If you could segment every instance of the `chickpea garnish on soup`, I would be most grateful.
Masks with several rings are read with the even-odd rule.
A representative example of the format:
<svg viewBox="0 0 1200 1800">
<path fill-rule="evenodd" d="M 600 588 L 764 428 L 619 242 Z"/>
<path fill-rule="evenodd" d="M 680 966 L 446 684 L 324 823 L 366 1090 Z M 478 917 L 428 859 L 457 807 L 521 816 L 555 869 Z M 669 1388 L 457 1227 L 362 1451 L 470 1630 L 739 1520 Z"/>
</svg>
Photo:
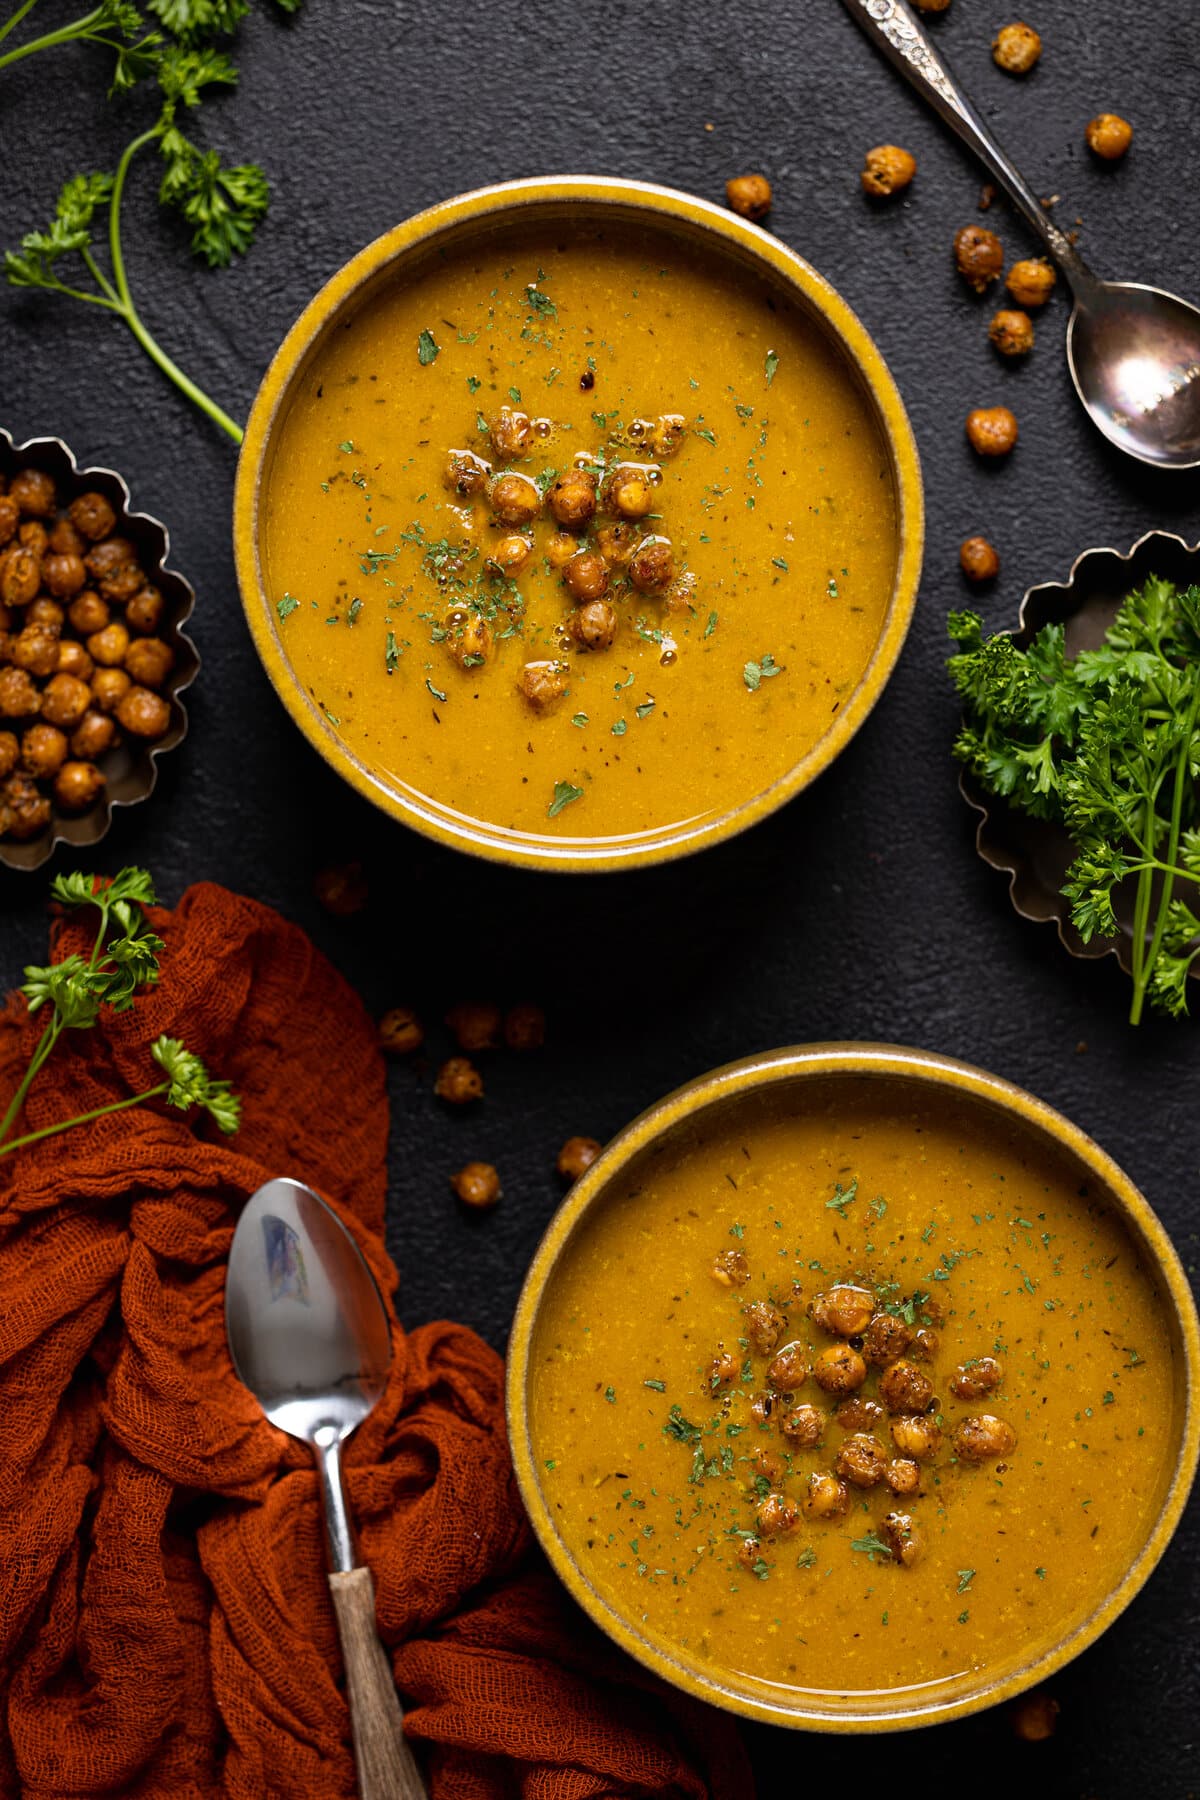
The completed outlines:
<svg viewBox="0 0 1200 1800">
<path fill-rule="evenodd" d="M 278 434 L 272 478 L 264 494 L 263 569 L 282 648 L 328 730 L 391 782 L 437 809 L 537 839 L 621 842 L 719 817 L 771 787 L 825 736 L 867 669 L 889 610 L 899 557 L 895 496 L 882 429 L 856 378 L 790 291 L 659 228 L 575 226 L 558 232 L 532 227 L 441 256 L 425 272 L 382 290 L 320 346 Z M 731 204 L 757 217 L 770 194 L 760 176 L 731 183 Z"/>
<path fill-rule="evenodd" d="M 795 1107 L 768 1094 L 701 1119 L 643 1156 L 574 1230 L 546 1290 L 531 1352 L 530 1420 L 541 1485 L 567 1552 L 603 1601 L 687 1664 L 797 1690 L 871 1695 L 893 1687 L 935 1691 L 983 1668 L 1011 1668 L 1085 1618 L 1122 1576 L 1169 1469 L 1174 1380 L 1169 1332 L 1133 1241 L 1070 1171 L 1018 1129 L 950 1099 L 913 1107 L 911 1090 L 871 1082 L 859 1100 L 811 1095 Z M 655 1243 L 670 1243 L 670 1258 L 646 1254 Z"/>
</svg>

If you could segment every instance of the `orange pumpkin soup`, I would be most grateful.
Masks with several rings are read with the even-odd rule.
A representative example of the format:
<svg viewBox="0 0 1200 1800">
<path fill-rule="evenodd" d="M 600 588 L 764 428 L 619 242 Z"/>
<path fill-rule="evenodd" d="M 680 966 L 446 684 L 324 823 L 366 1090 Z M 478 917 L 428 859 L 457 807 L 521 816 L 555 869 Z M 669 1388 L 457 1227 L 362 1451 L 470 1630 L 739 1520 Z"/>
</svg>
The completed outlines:
<svg viewBox="0 0 1200 1800">
<path fill-rule="evenodd" d="M 575 224 L 496 232 L 427 259 L 415 273 L 377 289 L 314 352 L 276 429 L 260 524 L 264 583 L 278 617 L 279 642 L 328 731 L 399 792 L 490 829 L 547 841 L 621 842 L 715 818 L 753 798 L 793 768 L 828 731 L 871 660 L 891 601 L 899 559 L 896 498 L 884 435 L 849 363 L 790 291 L 729 257 L 702 255 L 666 230 Z"/>
<path fill-rule="evenodd" d="M 564 1547 L 603 1602 L 678 1661 L 753 1691 L 807 1694 L 822 1708 L 939 1702 L 988 1673 L 1018 1668 L 1083 1622 L 1128 1570 L 1161 1506 L 1179 1440 L 1172 1344 L 1159 1294 L 1126 1229 L 1062 1158 L 980 1108 L 872 1080 L 850 1098 L 846 1083 L 806 1086 L 803 1103 L 759 1095 L 668 1139 L 579 1223 L 545 1293 L 531 1349 L 528 1404 L 539 1480 Z"/>
</svg>

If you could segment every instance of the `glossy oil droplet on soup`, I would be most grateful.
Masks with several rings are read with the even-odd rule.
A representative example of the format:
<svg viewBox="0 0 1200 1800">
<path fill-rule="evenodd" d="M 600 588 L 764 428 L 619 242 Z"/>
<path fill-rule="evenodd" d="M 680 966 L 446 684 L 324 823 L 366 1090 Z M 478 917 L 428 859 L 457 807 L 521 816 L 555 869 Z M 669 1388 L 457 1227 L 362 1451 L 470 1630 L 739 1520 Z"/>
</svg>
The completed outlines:
<svg viewBox="0 0 1200 1800">
<path fill-rule="evenodd" d="M 1177 1439 L 1172 1349 L 1157 1296 L 1127 1234 L 1066 1166 L 968 1108 L 914 1111 L 911 1099 L 882 1098 L 879 1083 L 872 1097 L 806 1099 L 802 1115 L 744 1102 L 736 1125 L 711 1128 L 649 1161 L 572 1239 L 548 1292 L 530 1360 L 532 1438 L 543 1490 L 568 1553 L 611 1608 L 702 1669 L 837 1696 L 951 1683 L 985 1667 L 1014 1667 L 1087 1617 L 1124 1574 L 1159 1510 Z M 808 1379 L 793 1398 L 827 1413 L 821 1444 L 802 1448 L 760 1417 L 769 1361 L 755 1341 L 757 1302 L 779 1308 L 807 1366 L 830 1340 L 807 1311 L 815 1296 L 837 1281 L 863 1282 L 893 1318 L 929 1305 L 935 1324 L 928 1420 L 941 1426 L 942 1449 L 921 1465 L 920 1492 L 901 1496 L 847 1482 L 847 1508 L 826 1519 L 804 1514 L 810 1475 L 831 1472 L 851 1430 L 877 1431 L 892 1456 L 888 1419 L 834 1423 L 837 1398 Z M 969 1464 L 955 1449 L 958 1424 L 997 1415 L 1016 1440 L 1001 1456 Z M 911 1568 L 892 1559 L 885 1520 L 896 1509 L 912 1517 L 921 1549 Z M 800 1513 L 775 1537 L 760 1530 L 755 1516 L 769 1490 Z M 978 1373 L 963 1389 L 982 1398 L 957 1399 L 952 1381 L 961 1364 Z M 736 1365 L 728 1380 L 714 1358 L 726 1353 Z"/>
<path fill-rule="evenodd" d="M 467 253 L 450 252 L 370 300 L 318 350 L 279 429 L 265 504 L 264 575 L 285 652 L 326 729 L 393 784 L 460 815 L 517 833 L 588 840 L 629 837 L 720 815 L 766 789 L 811 750 L 833 723 L 870 661 L 891 599 L 898 554 L 895 497 L 881 432 L 848 367 L 784 290 L 656 231 L 568 231 L 493 240 Z M 501 580 L 487 566 L 513 528 L 494 522 L 487 497 L 453 493 L 444 481 L 448 451 L 465 448 L 546 484 L 583 453 L 643 462 L 629 447 L 631 425 L 675 413 L 687 421 L 638 528 L 669 537 L 678 574 L 677 606 L 614 577 L 615 642 L 588 650 L 565 634 L 573 602 L 551 560 L 544 515 L 527 564 Z M 565 661 L 568 691 L 560 704 L 535 713 L 518 686 L 528 661 Z M 485 432 L 505 405 L 543 423 L 519 457 L 495 458 Z M 447 623 L 448 608 L 483 593 L 492 618 L 482 660 L 462 656 L 462 616 Z M 599 521 L 578 538 L 592 546 Z"/>
</svg>

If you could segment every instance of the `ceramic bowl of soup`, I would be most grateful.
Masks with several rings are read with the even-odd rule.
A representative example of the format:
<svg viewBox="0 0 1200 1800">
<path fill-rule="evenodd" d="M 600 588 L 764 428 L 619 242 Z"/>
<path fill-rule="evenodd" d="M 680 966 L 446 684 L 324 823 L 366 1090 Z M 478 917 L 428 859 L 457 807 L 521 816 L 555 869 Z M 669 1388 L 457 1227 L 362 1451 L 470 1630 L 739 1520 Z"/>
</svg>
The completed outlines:
<svg viewBox="0 0 1200 1800">
<path fill-rule="evenodd" d="M 585 871 L 661 861 L 726 837 L 782 805 L 831 762 L 867 717 L 900 652 L 914 604 L 923 540 L 922 490 L 915 443 L 892 377 L 861 324 L 821 275 L 769 233 L 695 198 L 632 181 L 569 178 L 511 183 L 449 201 L 401 225 L 355 256 L 314 299 L 283 342 L 253 406 L 237 475 L 234 530 L 239 583 L 253 639 L 282 701 L 312 744 L 353 786 L 399 820 L 446 844 L 508 863 Z"/>
<path fill-rule="evenodd" d="M 711 1073 L 652 1108 L 617 1138 L 571 1191 L 537 1251 L 517 1310 L 509 1348 L 509 1427 L 518 1480 L 536 1535 L 569 1591 L 615 1641 L 675 1685 L 715 1704 L 778 1724 L 842 1733 L 907 1728 L 972 1712 L 1044 1680 L 1109 1626 L 1146 1580 L 1177 1526 L 1196 1471 L 1198 1334 L 1194 1301 L 1175 1251 L 1144 1198 L 1098 1146 L 1050 1108 L 993 1076 L 934 1055 L 884 1046 L 837 1044 L 783 1050 Z"/>
</svg>

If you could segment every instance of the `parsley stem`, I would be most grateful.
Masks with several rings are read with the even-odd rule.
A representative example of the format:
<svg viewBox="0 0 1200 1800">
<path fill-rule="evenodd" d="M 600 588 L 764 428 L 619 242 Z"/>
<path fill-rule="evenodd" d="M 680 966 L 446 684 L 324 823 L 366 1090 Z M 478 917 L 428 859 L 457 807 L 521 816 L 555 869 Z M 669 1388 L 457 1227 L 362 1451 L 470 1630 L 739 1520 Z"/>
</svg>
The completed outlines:
<svg viewBox="0 0 1200 1800">
<path fill-rule="evenodd" d="M 0 28 L 0 41 L 7 37 L 11 32 L 32 9 L 37 0 L 25 0 Z"/>
<path fill-rule="evenodd" d="M 1135 1025 L 1140 1022 L 1146 987 L 1156 965 L 1166 928 L 1176 876 L 1184 794 L 1190 780 L 1192 744 L 1200 711 L 1200 681 L 1196 681 L 1176 762 L 1170 828 L 1166 855 L 1167 865 L 1163 878 L 1154 933 L 1143 969 L 1141 983 L 1136 982 L 1129 1021 Z M 1147 854 L 1154 853 L 1152 843 Z"/>
<path fill-rule="evenodd" d="M 63 1132 L 74 1127 L 143 1103 L 159 1095 L 166 1093 L 171 1084 L 168 1079 L 146 1090 L 140 1094 L 96 1108 L 88 1112 L 0 1144 L 0 1158 L 22 1147 Z"/>
<path fill-rule="evenodd" d="M 35 1078 L 51 1052 L 63 1028 L 61 1021 L 56 1017 L 49 1020 L 23 1078 L 11 1099 L 0 1124 L 0 1155 L 4 1154 L 3 1141 L 19 1114 Z"/>
<path fill-rule="evenodd" d="M 98 8 L 71 23 L 22 45 L 0 57 L 0 69 L 38 52 L 88 35 L 92 28 L 101 22 L 104 8 Z M 19 8 L 0 31 L 0 41 L 31 9 L 36 0 L 26 0 L 26 4 Z"/>
<path fill-rule="evenodd" d="M 120 238 L 120 211 L 125 182 L 132 159 L 137 151 L 160 136 L 160 127 L 155 126 L 132 141 L 123 153 L 115 176 L 109 214 L 109 241 L 113 278 L 121 315 L 137 341 L 156 364 L 181 391 L 240 446 L 244 435 L 242 428 L 196 385 L 183 372 L 161 348 L 142 322 L 133 301 L 125 271 Z"/>
</svg>

